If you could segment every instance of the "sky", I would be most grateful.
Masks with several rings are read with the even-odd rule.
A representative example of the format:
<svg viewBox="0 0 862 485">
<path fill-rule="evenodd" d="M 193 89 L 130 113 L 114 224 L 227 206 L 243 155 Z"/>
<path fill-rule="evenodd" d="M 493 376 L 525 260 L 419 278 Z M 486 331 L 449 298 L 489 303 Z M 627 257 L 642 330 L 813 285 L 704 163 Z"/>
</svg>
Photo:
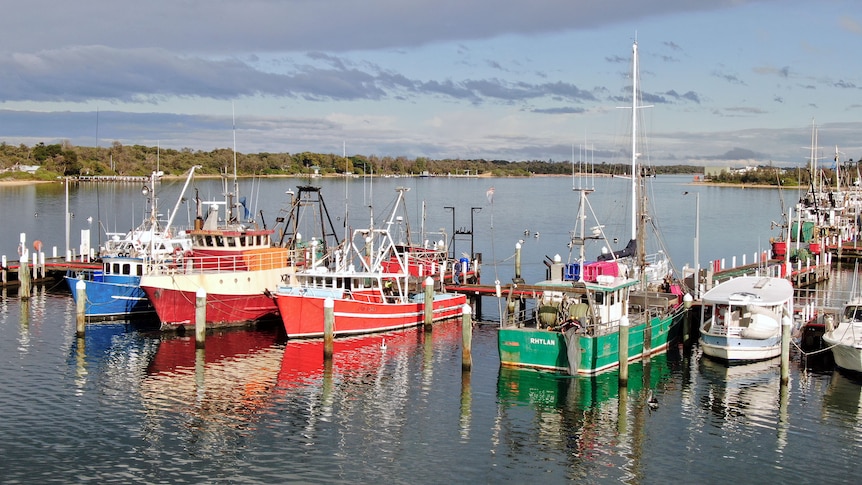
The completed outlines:
<svg viewBox="0 0 862 485">
<path fill-rule="evenodd" d="M 813 153 L 831 163 L 837 151 L 841 160 L 862 159 L 862 3 L 857 0 L 515 0 L 151 0 L 83 0 L 76 2 L 30 0 L 6 5 L 0 20 L 0 141 L 15 144 L 70 142 L 82 146 L 143 145 L 207 151 L 231 147 L 242 153 L 277 152 L 501 160 L 624 161 L 630 142 L 632 45 L 637 43 L 643 109 L 639 109 L 640 156 L 653 164 L 805 166 Z"/>
</svg>

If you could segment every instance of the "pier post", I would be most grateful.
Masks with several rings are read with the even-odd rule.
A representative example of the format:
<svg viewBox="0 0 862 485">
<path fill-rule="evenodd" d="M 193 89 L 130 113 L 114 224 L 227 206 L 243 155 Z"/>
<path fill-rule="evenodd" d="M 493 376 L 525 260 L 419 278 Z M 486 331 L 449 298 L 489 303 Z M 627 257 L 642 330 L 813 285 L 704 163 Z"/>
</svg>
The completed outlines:
<svg viewBox="0 0 862 485">
<path fill-rule="evenodd" d="M 515 246 L 515 269 L 514 282 L 518 284 L 523 284 L 524 282 L 521 276 L 521 249 L 522 247 L 519 241 Z"/>
<path fill-rule="evenodd" d="M 424 300 L 424 328 L 426 332 L 432 331 L 433 325 L 433 307 L 434 289 L 433 280 L 429 277 L 426 278 L 424 283 L 425 287 Z"/>
<path fill-rule="evenodd" d="M 780 384 L 783 386 L 789 383 L 790 346 L 791 332 L 791 318 L 785 315 L 782 319 L 781 350 Z"/>
<path fill-rule="evenodd" d="M 87 297 L 86 290 L 86 284 L 83 280 L 79 279 L 75 285 L 76 297 L 76 336 L 79 338 L 83 338 L 85 334 L 86 320 L 86 301 Z"/>
<path fill-rule="evenodd" d="M 628 358 L 629 322 L 628 317 L 624 315 L 620 319 L 618 335 L 619 340 L 618 344 L 619 366 L 619 379 L 618 384 L 620 388 L 627 387 L 628 379 Z"/>
<path fill-rule="evenodd" d="M 642 355 L 642 360 L 645 362 L 649 362 L 651 358 L 652 344 L 652 318 L 648 312 L 644 315 L 645 317 L 645 322 L 643 334 Z"/>
<path fill-rule="evenodd" d="M 29 261 L 29 256 L 25 248 L 20 258 L 19 273 L 19 279 L 20 283 L 19 296 L 21 300 L 28 300 L 31 295 L 31 283 Z"/>
<path fill-rule="evenodd" d="M 5 254 L 0 257 L 0 281 L 4 286 L 7 282 L 7 258 Z"/>
<path fill-rule="evenodd" d="M 200 288 L 196 291 L 195 306 L 195 338 L 196 348 L 200 349 L 205 347 L 206 327 L 206 315 L 207 293 L 204 288 Z"/>
<path fill-rule="evenodd" d="M 691 309 L 693 302 L 693 298 L 690 293 L 686 293 L 683 298 L 683 302 L 685 310 L 685 314 L 683 322 L 683 331 L 682 335 L 683 353 L 684 356 L 689 356 L 691 351 Z"/>
<path fill-rule="evenodd" d="M 462 308 L 462 371 L 470 371 L 472 366 L 471 343 L 472 345 L 472 328 L 471 309 L 470 305 L 466 304 Z"/>
<path fill-rule="evenodd" d="M 324 360 L 330 360 L 333 355 L 334 331 L 334 325 L 335 321 L 334 314 L 334 300 L 328 296 L 324 301 Z"/>
</svg>

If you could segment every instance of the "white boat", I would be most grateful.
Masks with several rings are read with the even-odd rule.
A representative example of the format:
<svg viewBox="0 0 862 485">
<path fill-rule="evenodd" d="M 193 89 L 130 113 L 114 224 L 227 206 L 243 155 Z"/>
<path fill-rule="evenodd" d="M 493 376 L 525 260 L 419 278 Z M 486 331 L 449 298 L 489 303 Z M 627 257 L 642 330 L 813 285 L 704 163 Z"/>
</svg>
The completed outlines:
<svg viewBox="0 0 862 485">
<path fill-rule="evenodd" d="M 782 322 L 793 315 L 793 288 L 789 280 L 777 277 L 746 276 L 725 281 L 705 293 L 702 298 L 703 303 L 699 343 L 704 355 L 730 363 L 739 362 L 764 360 L 779 356 L 781 352 Z"/>
<path fill-rule="evenodd" d="M 862 373 L 862 298 L 857 297 L 851 300 L 845 305 L 838 325 L 833 329 L 829 329 L 823 334 L 822 339 L 831 349 L 836 364 L 839 368 L 855 372 Z"/>
</svg>

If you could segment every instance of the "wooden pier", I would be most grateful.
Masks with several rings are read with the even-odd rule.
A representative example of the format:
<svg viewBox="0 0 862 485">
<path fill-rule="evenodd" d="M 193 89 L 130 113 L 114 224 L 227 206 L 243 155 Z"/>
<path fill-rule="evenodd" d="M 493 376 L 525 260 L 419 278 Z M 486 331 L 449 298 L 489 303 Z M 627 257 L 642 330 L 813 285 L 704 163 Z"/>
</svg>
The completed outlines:
<svg viewBox="0 0 862 485">
<path fill-rule="evenodd" d="M 831 253 L 827 252 L 817 255 L 812 259 L 792 261 L 781 259 L 771 259 L 767 250 L 759 253 L 755 253 L 751 259 L 752 263 L 748 263 L 745 254 L 741 258 L 741 264 L 737 264 L 737 257 L 731 258 L 729 265 L 725 259 L 711 261 L 706 268 L 702 268 L 699 280 L 704 287 L 705 292 L 717 284 L 736 277 L 759 275 L 788 278 L 795 288 L 806 288 L 829 279 L 833 258 Z M 687 287 L 694 288 L 694 284 L 688 284 L 693 278 L 692 274 L 686 275 L 685 268 L 683 272 Z"/>
<path fill-rule="evenodd" d="M 44 259 L 44 264 L 40 261 L 27 263 L 32 276 L 31 283 L 42 283 L 60 279 L 70 271 L 89 271 L 101 269 L 102 265 L 98 262 L 78 261 L 67 261 L 63 258 L 55 257 Z M 19 262 L 13 262 L 4 266 L 0 264 L 0 287 L 16 287 L 20 285 L 18 275 L 21 268 Z"/>
<path fill-rule="evenodd" d="M 683 270 L 683 291 L 690 291 L 697 297 L 717 284 L 736 277 L 758 275 L 788 278 L 796 289 L 811 287 L 817 283 L 828 280 L 831 270 L 832 255 L 828 253 L 819 255 L 813 260 L 791 262 L 786 260 L 770 259 L 768 252 L 754 253 L 753 263 L 747 263 L 746 255 L 741 257 L 742 264 L 737 265 L 737 257 L 731 258 L 731 264 L 727 266 L 725 260 L 714 260 L 705 268 L 700 268 L 700 278 L 694 282 L 694 269 Z M 545 286 L 525 284 L 519 276 L 519 270 L 516 263 L 515 277 L 512 283 L 496 285 L 470 284 L 444 284 L 444 291 L 466 294 L 477 315 L 481 315 L 481 297 L 518 298 L 536 298 L 549 289 Z M 668 304 L 664 293 L 655 293 L 661 296 L 662 304 Z M 699 291 L 693 290 L 700 285 Z"/>
<path fill-rule="evenodd" d="M 840 261 L 862 259 L 862 242 L 858 241 L 844 241 L 839 244 L 829 245 L 828 244 L 827 249 L 836 258 Z"/>
</svg>

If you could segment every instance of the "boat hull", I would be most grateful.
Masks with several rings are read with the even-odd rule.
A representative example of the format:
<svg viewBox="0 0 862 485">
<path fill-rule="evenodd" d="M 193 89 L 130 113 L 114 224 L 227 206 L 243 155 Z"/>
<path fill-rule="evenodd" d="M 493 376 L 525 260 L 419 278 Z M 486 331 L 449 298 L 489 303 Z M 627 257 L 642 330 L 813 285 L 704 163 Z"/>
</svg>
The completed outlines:
<svg viewBox="0 0 862 485">
<path fill-rule="evenodd" d="M 574 334 L 573 338 L 577 340 L 574 353 L 577 357 L 576 367 L 569 365 L 572 361 L 566 339 L 563 333 L 530 327 L 501 327 L 498 332 L 498 348 L 502 366 L 528 368 L 569 373 L 575 375 L 594 375 L 619 367 L 619 332 L 614 332 L 596 336 Z M 673 332 L 680 320 L 678 314 L 651 318 L 651 338 L 648 344 L 644 345 L 645 323 L 629 327 L 628 354 L 627 361 L 635 361 L 646 355 L 652 355 L 665 352 L 673 338 Z"/>
<path fill-rule="evenodd" d="M 357 335 L 395 330 L 424 324 L 425 300 L 400 303 L 385 303 L 357 301 L 344 298 L 333 299 L 334 331 L 335 336 Z M 288 338 L 309 338 L 322 337 L 324 333 L 324 307 L 325 297 L 296 294 L 279 293 L 276 297 L 277 306 Z M 433 320 L 438 321 L 462 316 L 463 307 L 466 303 L 466 296 L 459 294 L 437 294 L 433 301 Z"/>
<path fill-rule="evenodd" d="M 830 332 L 824 333 L 822 338 L 825 344 L 831 348 L 835 363 L 840 368 L 849 371 L 858 373 L 862 373 L 862 342 L 857 343 L 854 335 L 859 335 L 859 331 L 862 325 L 855 324 L 854 326 L 858 327 L 855 332 L 846 330 L 846 323 Z"/>
<path fill-rule="evenodd" d="M 271 289 L 275 289 L 283 274 L 288 272 L 288 268 L 277 268 L 264 270 L 214 273 L 174 274 L 145 275 L 142 279 L 141 286 L 155 309 L 163 329 L 179 328 L 195 324 L 195 302 L 198 288 L 206 291 L 206 323 L 208 327 L 242 326 L 258 320 L 277 317 L 277 309 L 273 300 L 268 294 Z"/>
<path fill-rule="evenodd" d="M 155 311 L 143 290 L 139 286 L 140 277 L 131 277 L 126 283 L 84 280 L 75 277 L 65 276 L 66 281 L 72 293 L 73 298 L 77 304 L 78 297 L 76 287 L 78 281 L 84 281 L 86 295 L 85 316 L 96 319 L 108 319 L 121 318 L 130 316 L 151 314 Z"/>
<path fill-rule="evenodd" d="M 781 338 L 780 334 L 764 339 L 750 339 L 709 334 L 702 334 L 699 340 L 699 344 L 705 356 L 728 362 L 750 362 L 770 359 L 781 355 Z"/>
</svg>

